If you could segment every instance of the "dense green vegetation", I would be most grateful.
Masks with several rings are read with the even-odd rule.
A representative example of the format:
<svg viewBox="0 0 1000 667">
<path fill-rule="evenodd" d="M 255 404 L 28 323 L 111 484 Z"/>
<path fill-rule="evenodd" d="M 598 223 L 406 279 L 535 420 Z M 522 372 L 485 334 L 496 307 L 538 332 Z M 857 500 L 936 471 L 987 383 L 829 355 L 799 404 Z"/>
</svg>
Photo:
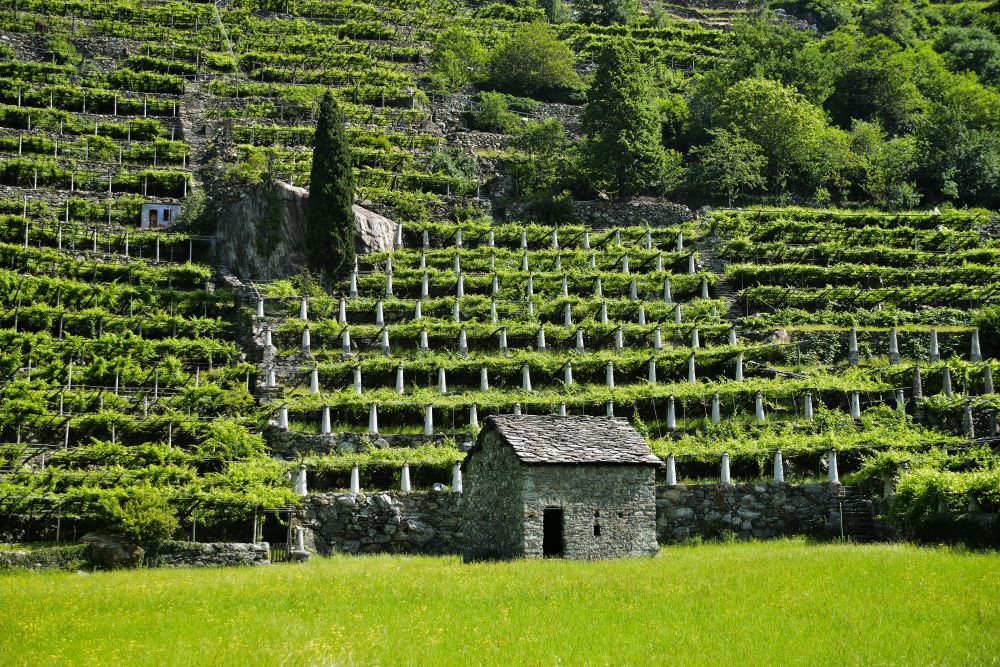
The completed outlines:
<svg viewBox="0 0 1000 667">
<path fill-rule="evenodd" d="M 985 664 L 998 652 L 996 580 L 1000 573 L 997 556 L 899 546 L 814 545 L 785 542 L 670 547 L 654 558 L 598 562 L 531 561 L 464 565 L 456 558 L 400 557 L 335 557 L 296 566 L 227 570 L 200 569 L 97 573 L 83 578 L 75 573 L 0 574 L 0 591 L 7 612 L 0 617 L 0 647 L 14 664 L 106 664 L 109 660 L 170 665 L 219 660 L 219 656 L 239 655 L 244 664 L 272 664 L 277 655 L 305 663 L 334 661 L 345 664 L 438 664 L 442 661 L 484 664 L 588 664 L 607 654 L 630 664 L 685 655 L 684 662 L 708 665 L 735 659 L 754 663 L 789 662 Z M 734 633 L 738 629 L 738 643 L 719 640 Z"/>
</svg>

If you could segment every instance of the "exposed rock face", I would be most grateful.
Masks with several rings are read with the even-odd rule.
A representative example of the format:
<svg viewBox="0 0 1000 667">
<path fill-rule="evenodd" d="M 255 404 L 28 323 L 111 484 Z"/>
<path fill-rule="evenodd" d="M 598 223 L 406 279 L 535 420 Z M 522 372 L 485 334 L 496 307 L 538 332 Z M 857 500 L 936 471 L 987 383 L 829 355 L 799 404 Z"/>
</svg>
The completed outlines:
<svg viewBox="0 0 1000 667">
<path fill-rule="evenodd" d="M 305 264 L 307 246 L 306 237 L 306 210 L 308 199 L 308 190 L 282 182 L 260 183 L 247 190 L 238 201 L 221 212 L 216 233 L 216 256 L 218 261 L 242 279 L 273 279 L 301 273 Z M 355 204 L 356 250 L 360 253 L 376 252 L 392 250 L 397 224 L 391 220 Z"/>
<path fill-rule="evenodd" d="M 308 196 L 307 190 L 281 182 L 261 183 L 250 189 L 234 204 L 220 214 L 216 235 L 216 250 L 218 261 L 242 279 L 271 279 L 300 273 L 305 263 L 305 219 Z"/>
<path fill-rule="evenodd" d="M 364 254 L 372 252 L 384 252 L 393 250 L 397 223 L 383 216 L 354 204 L 353 209 L 355 215 L 356 235 L 355 244 L 357 252 Z"/>
</svg>

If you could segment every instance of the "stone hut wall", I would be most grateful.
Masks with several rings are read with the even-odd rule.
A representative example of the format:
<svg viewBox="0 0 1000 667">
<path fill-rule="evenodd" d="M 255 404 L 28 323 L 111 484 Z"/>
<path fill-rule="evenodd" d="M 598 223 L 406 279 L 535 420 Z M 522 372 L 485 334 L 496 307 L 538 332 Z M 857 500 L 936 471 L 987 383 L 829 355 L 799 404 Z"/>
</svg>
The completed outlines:
<svg viewBox="0 0 1000 667">
<path fill-rule="evenodd" d="M 840 535 L 840 504 L 842 488 L 839 484 L 820 483 L 800 485 L 770 482 L 757 482 L 732 485 L 714 484 L 691 486 L 680 485 L 661 489 L 657 495 L 657 534 L 659 542 L 667 544 L 697 537 L 711 539 L 733 533 L 740 538 L 770 538 L 793 535 L 809 535 L 819 537 L 835 537 Z"/>
<path fill-rule="evenodd" d="M 593 559 L 656 553 L 658 548 L 656 536 L 655 468 L 651 466 L 629 465 L 530 465 L 524 467 L 524 557 L 543 557 L 543 515 L 545 507 L 561 507 L 563 511 L 563 556 L 574 559 Z M 600 527 L 600 535 L 595 535 L 595 525 Z"/>
<path fill-rule="evenodd" d="M 464 468 L 463 521 L 464 543 L 463 554 L 466 560 L 476 560 L 490 558 L 512 558 L 522 555 L 525 549 L 523 528 L 524 518 L 522 491 L 522 468 L 512 448 L 504 443 L 496 431 L 487 431 L 480 436 L 481 447 L 476 455 L 467 458 Z"/>
</svg>

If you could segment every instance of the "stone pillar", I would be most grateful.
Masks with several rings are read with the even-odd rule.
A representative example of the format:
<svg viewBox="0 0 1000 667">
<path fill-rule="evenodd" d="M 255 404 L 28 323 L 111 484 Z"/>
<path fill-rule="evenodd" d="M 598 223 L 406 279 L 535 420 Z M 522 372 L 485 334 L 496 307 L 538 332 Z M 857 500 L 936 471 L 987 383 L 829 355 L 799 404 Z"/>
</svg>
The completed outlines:
<svg viewBox="0 0 1000 667">
<path fill-rule="evenodd" d="M 585 352 L 583 329 L 577 329 L 575 339 L 576 337 L 576 349 L 577 353 L 582 354 Z"/>
<path fill-rule="evenodd" d="M 399 363 L 396 368 L 395 390 L 398 395 L 403 395 L 405 390 L 404 385 L 404 371 L 402 363 Z"/>
<path fill-rule="evenodd" d="M 675 324 L 681 324 L 683 321 L 683 316 L 680 304 L 675 304 L 674 311 L 674 320 Z"/>
<path fill-rule="evenodd" d="M 603 297 L 602 279 L 598 276 L 595 281 L 594 294 L 598 299 Z"/>
<path fill-rule="evenodd" d="M 774 455 L 773 464 L 773 481 L 778 482 L 785 482 L 784 474 L 782 454 L 780 450 L 776 450 Z"/>
<path fill-rule="evenodd" d="M 313 368 L 310 372 L 310 393 L 314 395 L 320 393 L 319 377 L 318 372 L 318 368 Z"/>
<path fill-rule="evenodd" d="M 590 250 L 589 230 L 584 230 L 582 242 L 582 249 L 586 250 Z"/>
<path fill-rule="evenodd" d="M 828 454 L 828 481 L 831 483 L 840 483 L 838 471 L 837 458 L 837 453 L 835 449 L 831 448 Z"/>
<path fill-rule="evenodd" d="M 898 346 L 898 336 L 896 327 L 894 326 L 890 328 L 889 335 L 889 352 L 888 354 L 890 365 L 898 365 L 900 362 L 900 356 Z"/>
<path fill-rule="evenodd" d="M 521 405 L 519 402 L 515 402 L 513 409 L 513 413 L 515 416 L 519 416 L 522 414 Z"/>
<path fill-rule="evenodd" d="M 653 349 L 658 351 L 662 349 L 662 334 L 660 326 L 656 326 L 654 330 L 653 335 Z"/>
<path fill-rule="evenodd" d="M 763 423 L 765 420 L 765 415 L 762 394 L 758 391 L 755 395 L 755 418 L 758 423 Z"/>
<path fill-rule="evenodd" d="M 306 298 L 302 297 L 300 301 L 299 319 L 303 321 L 308 321 L 308 302 Z"/>
<path fill-rule="evenodd" d="M 264 340 L 263 345 L 264 353 L 266 354 L 274 352 L 275 348 L 272 342 L 272 332 L 268 326 L 264 331 Z"/>
<path fill-rule="evenodd" d="M 804 415 L 806 420 L 812 422 L 814 417 L 813 402 L 813 398 L 811 392 L 806 392 L 804 400 Z"/>
<path fill-rule="evenodd" d="M 424 429 L 423 434 L 426 436 L 433 436 L 433 407 L 430 403 L 425 406 L 424 425 Z"/>
<path fill-rule="evenodd" d="M 614 403 L 613 399 L 608 399 L 606 403 L 606 417 L 614 417 Z"/>
<path fill-rule="evenodd" d="M 403 223 L 397 223 L 395 233 L 394 246 L 394 250 L 398 250 L 403 248 Z"/>
<path fill-rule="evenodd" d="M 666 486 L 673 486 L 677 485 L 676 468 L 676 463 L 674 455 L 669 454 L 666 463 Z"/>
<path fill-rule="evenodd" d="M 606 366 L 606 386 L 612 388 L 615 386 L 614 371 L 614 366 L 613 362 L 609 361 Z"/>
<path fill-rule="evenodd" d="M 485 392 L 489 390 L 488 369 L 485 364 L 480 366 L 480 391 Z"/>
<path fill-rule="evenodd" d="M 693 254 L 688 256 L 688 274 L 693 274 L 697 273 L 697 269 L 695 259 Z"/>
<path fill-rule="evenodd" d="M 496 307 L 496 303 L 493 299 L 490 302 L 490 323 L 496 324 L 498 320 L 497 312 Z"/>
<path fill-rule="evenodd" d="M 357 284 L 358 280 L 358 275 L 356 271 L 352 273 L 350 278 L 349 293 L 349 297 L 353 298 L 358 296 L 358 288 Z"/>
<path fill-rule="evenodd" d="M 667 403 L 667 428 L 670 430 L 676 430 L 677 426 L 676 419 L 676 413 L 675 400 L 674 396 L 668 396 Z"/>
<path fill-rule="evenodd" d="M 546 339 L 544 326 L 539 328 L 536 337 L 536 348 L 538 352 L 546 352 Z"/>
<path fill-rule="evenodd" d="M 638 313 L 637 317 L 639 326 L 646 326 L 647 322 L 645 313 L 644 304 L 640 303 L 638 306 Z"/>
<path fill-rule="evenodd" d="M 966 402 L 963 411 L 963 434 L 970 439 L 975 439 L 975 432 L 972 412 L 970 403 Z"/>
<path fill-rule="evenodd" d="M 533 274 L 529 274 L 527 279 L 526 286 L 526 295 L 529 297 L 534 296 L 533 278 Z"/>
<path fill-rule="evenodd" d="M 627 274 L 629 273 L 629 258 L 627 254 L 624 254 L 622 258 L 622 273 Z"/>
<path fill-rule="evenodd" d="M 369 410 L 369 424 L 368 431 L 370 435 L 377 435 L 379 432 L 378 422 L 377 405 L 376 403 L 371 403 Z"/>
<path fill-rule="evenodd" d="M 558 416 L 567 416 L 567 410 L 566 403 L 561 401 L 558 407 Z"/>
<path fill-rule="evenodd" d="M 623 331 L 621 326 L 617 326 L 614 332 L 614 342 L 616 353 L 621 353 L 624 347 L 623 342 Z"/>
<path fill-rule="evenodd" d="M 338 323 L 342 325 L 347 324 L 346 301 L 343 297 L 339 300 L 338 315 Z"/>
<path fill-rule="evenodd" d="M 276 386 L 276 382 L 275 373 L 273 369 L 268 369 L 266 372 L 265 386 L 268 388 L 273 388 Z M 115 393 L 117 394 L 117 390 Z M 117 382 L 117 375 L 116 380 Z"/>
<path fill-rule="evenodd" d="M 940 354 L 939 350 L 937 330 L 933 326 L 930 330 L 929 339 L 930 337 L 929 346 L 929 362 L 934 363 L 940 360 Z"/>
<path fill-rule="evenodd" d="M 381 337 L 380 346 L 382 355 L 388 357 L 391 352 L 389 336 L 389 331 L 388 327 L 381 329 L 380 339 Z"/>
<path fill-rule="evenodd" d="M 663 295 L 664 303 L 668 304 L 672 304 L 671 285 L 669 277 L 664 278 L 663 289 Z"/>
<path fill-rule="evenodd" d="M 300 465 L 300 466 L 294 482 L 294 490 L 296 494 L 303 497 L 308 495 L 307 480 L 307 471 L 305 463 Z"/>
<path fill-rule="evenodd" d="M 980 346 L 979 333 L 979 329 L 974 329 L 971 335 L 970 352 L 970 361 L 978 363 L 983 359 Z"/>
<path fill-rule="evenodd" d="M 461 494 L 463 490 L 461 463 L 455 462 L 453 469 L 452 486 L 452 492 Z"/>
<path fill-rule="evenodd" d="M 721 419 L 721 411 L 720 398 L 718 392 L 714 392 L 711 401 L 711 411 L 710 415 L 711 423 L 716 424 L 720 423 Z"/>
<path fill-rule="evenodd" d="M 522 252 L 521 262 L 521 266 L 520 268 L 521 272 L 527 273 L 529 270 L 529 263 L 528 256 L 526 252 Z"/>
<path fill-rule="evenodd" d="M 443 394 L 447 394 L 446 372 L 444 367 L 439 367 L 437 375 L 438 375 L 438 389 L 439 393 Z"/>
<path fill-rule="evenodd" d="M 522 389 L 527 392 L 532 391 L 532 388 L 530 374 L 530 368 L 528 364 L 524 364 L 522 367 Z"/>
<path fill-rule="evenodd" d="M 856 391 L 852 391 L 850 394 L 850 416 L 856 420 L 861 418 L 860 401 L 860 392 Z"/>
<path fill-rule="evenodd" d="M 721 458 L 720 473 L 720 484 L 732 484 L 730 470 L 730 461 L 728 453 L 723 453 Z"/>
<path fill-rule="evenodd" d="M 428 351 L 429 347 L 428 342 L 428 335 L 426 327 L 423 327 L 419 333 L 418 338 L 418 346 L 420 351 L 424 352 Z"/>
<path fill-rule="evenodd" d="M 288 413 L 288 409 L 286 404 L 280 405 L 278 416 L 278 427 L 284 430 L 288 430 L 289 426 Z"/>
<path fill-rule="evenodd" d="M 942 369 L 942 392 L 949 401 L 952 397 L 953 393 L 950 368 L 947 364 Z"/>
<path fill-rule="evenodd" d="M 421 280 L 421 289 L 420 298 L 423 299 L 429 298 L 429 279 L 427 273 L 423 273 Z"/>
<path fill-rule="evenodd" d="M 849 332 L 848 353 L 848 363 L 853 366 L 859 364 L 859 353 L 856 328 L 852 327 Z"/>
<path fill-rule="evenodd" d="M 320 434 L 325 435 L 330 434 L 331 430 L 331 419 L 329 406 L 324 405 L 321 414 Z"/>
<path fill-rule="evenodd" d="M 478 413 L 477 408 L 477 404 L 474 403 L 470 405 L 469 420 L 470 426 L 474 428 L 479 428 Z"/>
<path fill-rule="evenodd" d="M 500 290 L 499 285 L 499 279 L 497 274 L 494 274 L 491 280 L 491 296 L 498 294 Z"/>
<path fill-rule="evenodd" d="M 634 301 L 638 300 L 638 293 L 637 280 L 633 277 L 630 281 L 629 288 L 629 292 L 630 300 Z"/>
<path fill-rule="evenodd" d="M 499 330 L 499 352 L 505 355 L 508 349 L 507 332 L 507 328 L 502 326 Z"/>
<path fill-rule="evenodd" d="M 648 363 L 648 382 L 652 384 L 657 384 L 657 371 L 656 362 L 655 358 L 651 358 Z"/>
<path fill-rule="evenodd" d="M 464 274 L 459 273 L 457 277 L 456 292 L 456 298 L 460 298 L 464 297 Z"/>
<path fill-rule="evenodd" d="M 350 356 L 352 351 L 351 348 L 351 342 L 350 333 L 349 329 L 345 327 L 342 332 L 341 336 L 342 340 L 342 354 L 345 356 Z"/>
<path fill-rule="evenodd" d="M 362 395 L 362 390 L 361 367 L 356 365 L 353 370 L 353 391 L 358 395 Z"/>
<path fill-rule="evenodd" d="M 409 467 L 408 463 L 402 463 L 401 474 L 400 490 L 405 493 L 410 493 L 412 488 L 411 484 Z"/>
<path fill-rule="evenodd" d="M 984 379 L 984 388 L 983 393 L 986 395 L 990 395 L 994 393 L 994 389 L 992 373 L 992 369 L 990 364 L 986 364 L 983 371 Z"/>
<path fill-rule="evenodd" d="M 896 407 L 897 411 L 905 411 L 905 397 L 903 389 L 896 389 L 895 393 L 895 397 Z"/>
<path fill-rule="evenodd" d="M 728 332 L 728 341 L 730 346 L 736 346 L 738 343 L 738 335 L 736 327 L 732 326 Z"/>
<path fill-rule="evenodd" d="M 256 318 L 264 318 L 264 298 L 258 298 L 256 305 Z"/>
<path fill-rule="evenodd" d="M 572 322 L 571 304 L 567 302 L 564 306 L 564 326 L 567 327 L 571 326 Z"/>
<path fill-rule="evenodd" d="M 467 356 L 469 350 L 468 346 L 466 329 L 463 325 L 459 332 L 458 341 L 458 348 L 459 354 L 463 357 Z"/>
<path fill-rule="evenodd" d="M 304 326 L 302 331 L 301 342 L 301 353 L 305 356 L 311 356 L 311 342 L 310 331 L 308 326 Z"/>
<path fill-rule="evenodd" d="M 710 299 L 709 286 L 707 280 L 703 278 L 700 285 L 700 293 L 702 299 Z"/>
<path fill-rule="evenodd" d="M 355 495 L 360 494 L 360 483 L 359 466 L 357 462 L 352 467 L 350 483 L 350 494 Z"/>
<path fill-rule="evenodd" d="M 569 297 L 568 288 L 568 281 L 567 276 L 563 275 L 560 282 L 561 288 L 561 293 L 563 297 Z"/>
<path fill-rule="evenodd" d="M 602 301 L 600 305 L 598 320 L 602 325 L 606 325 L 609 322 L 606 302 Z"/>
<path fill-rule="evenodd" d="M 739 353 L 736 357 L 734 379 L 740 382 L 744 380 L 743 367 L 743 354 Z"/>
<path fill-rule="evenodd" d="M 696 369 L 695 356 L 693 353 L 689 356 L 688 363 L 688 383 L 695 383 L 697 380 L 696 373 Z"/>
<path fill-rule="evenodd" d="M 380 299 L 376 301 L 375 308 L 376 308 L 375 315 L 375 324 L 381 326 L 385 324 L 383 303 L 384 302 Z"/>
</svg>

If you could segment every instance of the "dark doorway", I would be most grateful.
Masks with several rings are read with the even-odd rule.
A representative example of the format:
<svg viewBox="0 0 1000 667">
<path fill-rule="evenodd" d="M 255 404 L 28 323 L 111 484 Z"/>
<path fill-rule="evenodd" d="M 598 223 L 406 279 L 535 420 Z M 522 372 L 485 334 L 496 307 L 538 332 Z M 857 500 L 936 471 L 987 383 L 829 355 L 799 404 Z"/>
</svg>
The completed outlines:
<svg viewBox="0 0 1000 667">
<path fill-rule="evenodd" d="M 563 554 L 563 508 L 545 508 L 543 515 L 543 557 L 561 557 Z"/>
</svg>

